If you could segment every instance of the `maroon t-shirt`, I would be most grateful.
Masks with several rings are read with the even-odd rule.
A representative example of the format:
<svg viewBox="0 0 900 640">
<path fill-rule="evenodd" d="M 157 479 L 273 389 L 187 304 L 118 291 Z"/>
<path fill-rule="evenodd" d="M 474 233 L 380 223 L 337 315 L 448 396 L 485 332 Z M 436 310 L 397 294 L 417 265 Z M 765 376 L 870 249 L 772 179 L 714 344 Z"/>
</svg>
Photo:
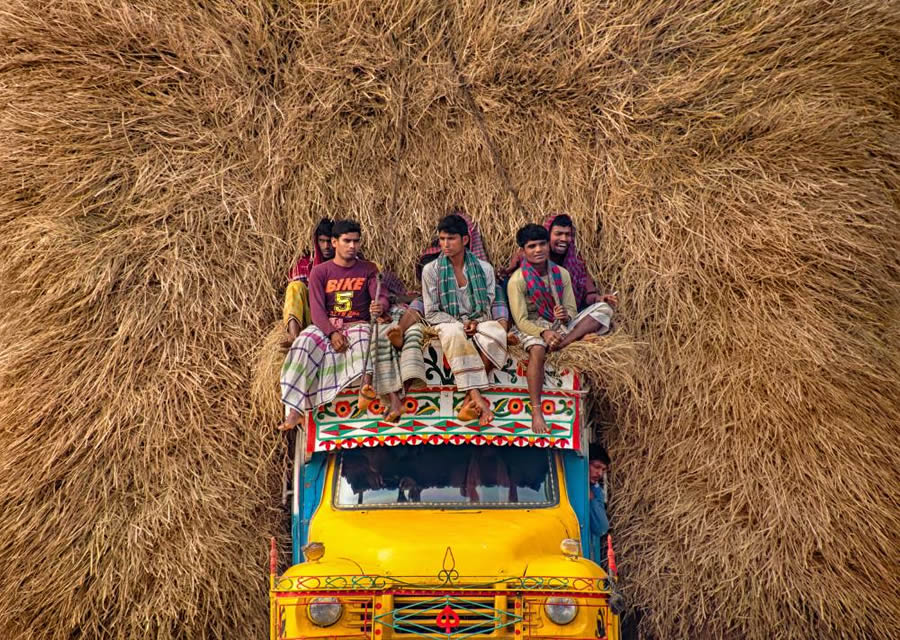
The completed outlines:
<svg viewBox="0 0 900 640">
<path fill-rule="evenodd" d="M 378 270 L 375 264 L 364 260 L 357 260 L 352 267 L 343 267 L 330 260 L 313 267 L 309 277 L 309 293 L 311 317 L 314 324 L 328 336 L 337 329 L 331 319 L 338 319 L 345 323 L 370 320 L 369 306 L 375 295 L 377 285 L 376 278 Z M 382 286 L 381 303 L 385 312 L 388 307 L 387 290 Z"/>
</svg>

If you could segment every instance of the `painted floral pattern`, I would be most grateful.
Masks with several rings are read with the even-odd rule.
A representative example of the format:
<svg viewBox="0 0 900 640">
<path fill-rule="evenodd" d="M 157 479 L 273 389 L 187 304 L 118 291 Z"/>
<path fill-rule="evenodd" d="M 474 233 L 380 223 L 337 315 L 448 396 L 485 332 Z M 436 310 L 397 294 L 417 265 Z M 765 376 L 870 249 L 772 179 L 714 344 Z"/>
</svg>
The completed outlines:
<svg viewBox="0 0 900 640">
<path fill-rule="evenodd" d="M 373 402 L 365 413 L 358 410 L 356 389 L 349 389 L 340 394 L 335 402 L 317 409 L 313 416 L 317 436 L 307 443 L 308 451 L 328 451 L 340 448 L 409 445 L 462 444 L 468 443 L 501 446 L 529 446 L 547 448 L 575 448 L 579 447 L 577 427 L 581 406 L 581 394 L 571 371 L 547 372 L 545 379 L 545 393 L 540 408 L 550 428 L 550 434 L 538 435 L 530 431 L 532 408 L 528 395 L 525 374 L 527 362 L 517 362 L 510 358 L 502 369 L 492 372 L 492 387 L 483 392 L 492 405 L 494 418 L 491 424 L 482 426 L 476 421 L 461 423 L 455 418 L 465 395 L 455 390 L 451 373 L 438 345 L 434 342 L 424 350 L 428 388 L 408 394 L 403 401 L 404 413 L 397 423 L 387 423 L 383 421 L 386 408 L 380 400 Z"/>
</svg>

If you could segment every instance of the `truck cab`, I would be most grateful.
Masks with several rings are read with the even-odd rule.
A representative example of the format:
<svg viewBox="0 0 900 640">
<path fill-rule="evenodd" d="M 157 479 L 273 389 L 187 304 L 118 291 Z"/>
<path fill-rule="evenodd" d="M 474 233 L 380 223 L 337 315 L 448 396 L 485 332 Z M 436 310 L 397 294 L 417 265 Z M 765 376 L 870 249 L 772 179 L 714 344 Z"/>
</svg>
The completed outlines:
<svg viewBox="0 0 900 640">
<path fill-rule="evenodd" d="M 530 406 L 522 365 L 511 358 L 503 369 L 492 372 L 492 387 L 484 394 L 491 399 L 496 415 L 490 426 L 459 422 L 455 416 L 463 395 L 457 392 L 438 345 L 427 346 L 428 385 L 407 395 L 407 412 L 397 424 L 380 421 L 382 409 L 376 402 L 365 413 L 357 410 L 355 389 L 309 415 L 294 448 L 291 489 L 292 565 L 278 576 L 274 547 L 270 575 L 271 640 L 326 638 L 414 639 L 513 638 L 620 638 L 615 576 L 600 565 L 588 531 L 587 429 L 582 423 L 584 390 L 575 371 L 547 371 L 542 408 L 551 433 L 539 435 L 530 431 Z"/>
</svg>

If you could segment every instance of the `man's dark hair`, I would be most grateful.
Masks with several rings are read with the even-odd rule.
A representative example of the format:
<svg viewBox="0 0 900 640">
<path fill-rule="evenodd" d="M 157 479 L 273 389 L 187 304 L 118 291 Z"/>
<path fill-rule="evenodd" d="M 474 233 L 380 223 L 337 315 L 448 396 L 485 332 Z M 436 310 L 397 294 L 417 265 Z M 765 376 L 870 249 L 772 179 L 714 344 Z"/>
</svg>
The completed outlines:
<svg viewBox="0 0 900 640">
<path fill-rule="evenodd" d="M 598 443 L 592 443 L 589 447 L 589 460 L 599 460 L 608 466 L 611 464 L 610 458 L 605 447 Z"/>
<path fill-rule="evenodd" d="M 549 241 L 549 233 L 543 226 L 531 223 L 529 223 L 519 229 L 516 235 L 516 240 L 519 247 L 524 247 L 528 242 L 535 241 Z"/>
<path fill-rule="evenodd" d="M 322 236 L 332 237 L 333 228 L 333 221 L 329 218 L 322 218 L 318 223 L 315 229 L 314 235 L 317 239 Z"/>
<path fill-rule="evenodd" d="M 447 234 L 464 236 L 469 236 L 468 226 L 465 220 L 460 216 L 456 214 L 450 214 L 442 218 L 437 227 L 438 234 L 442 232 Z"/>
<path fill-rule="evenodd" d="M 570 216 L 566 214 L 559 214 L 552 219 L 550 226 L 551 229 L 556 226 L 560 227 L 573 228 L 573 222 Z"/>
<path fill-rule="evenodd" d="M 332 227 L 331 234 L 332 238 L 338 238 L 342 235 L 350 233 L 357 233 L 361 234 L 361 227 L 358 221 L 346 219 L 344 220 L 339 220 L 334 222 Z"/>
</svg>

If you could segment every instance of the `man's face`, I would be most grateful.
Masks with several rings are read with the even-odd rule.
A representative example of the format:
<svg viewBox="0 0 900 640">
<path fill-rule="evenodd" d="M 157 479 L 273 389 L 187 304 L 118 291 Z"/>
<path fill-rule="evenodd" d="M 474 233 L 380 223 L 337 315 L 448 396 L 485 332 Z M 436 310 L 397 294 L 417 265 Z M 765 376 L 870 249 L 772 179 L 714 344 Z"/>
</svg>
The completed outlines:
<svg viewBox="0 0 900 640">
<path fill-rule="evenodd" d="M 548 242 L 545 240 L 530 240 L 524 245 L 523 250 L 524 255 L 527 261 L 533 265 L 540 265 L 546 263 L 549 255 L 548 246 Z"/>
<path fill-rule="evenodd" d="M 320 253 L 325 260 L 331 260 L 334 256 L 334 248 L 332 244 L 332 237 L 325 235 L 319 235 L 316 240 Z"/>
<path fill-rule="evenodd" d="M 451 234 L 441 231 L 438 236 L 440 248 L 444 255 L 449 258 L 454 257 L 464 252 L 469 240 L 468 236 L 462 236 L 458 234 Z"/>
<path fill-rule="evenodd" d="M 607 469 L 606 464 L 600 460 L 590 460 L 589 465 L 589 479 L 592 484 L 598 483 L 602 478 Z"/>
<path fill-rule="evenodd" d="M 332 238 L 331 242 L 337 257 L 345 261 L 351 261 L 355 259 L 358 252 L 361 239 L 359 232 L 345 233 L 336 238 Z"/>
<path fill-rule="evenodd" d="M 572 241 L 572 227 L 552 226 L 550 232 L 550 247 L 553 253 L 558 254 L 565 254 Z"/>
</svg>

